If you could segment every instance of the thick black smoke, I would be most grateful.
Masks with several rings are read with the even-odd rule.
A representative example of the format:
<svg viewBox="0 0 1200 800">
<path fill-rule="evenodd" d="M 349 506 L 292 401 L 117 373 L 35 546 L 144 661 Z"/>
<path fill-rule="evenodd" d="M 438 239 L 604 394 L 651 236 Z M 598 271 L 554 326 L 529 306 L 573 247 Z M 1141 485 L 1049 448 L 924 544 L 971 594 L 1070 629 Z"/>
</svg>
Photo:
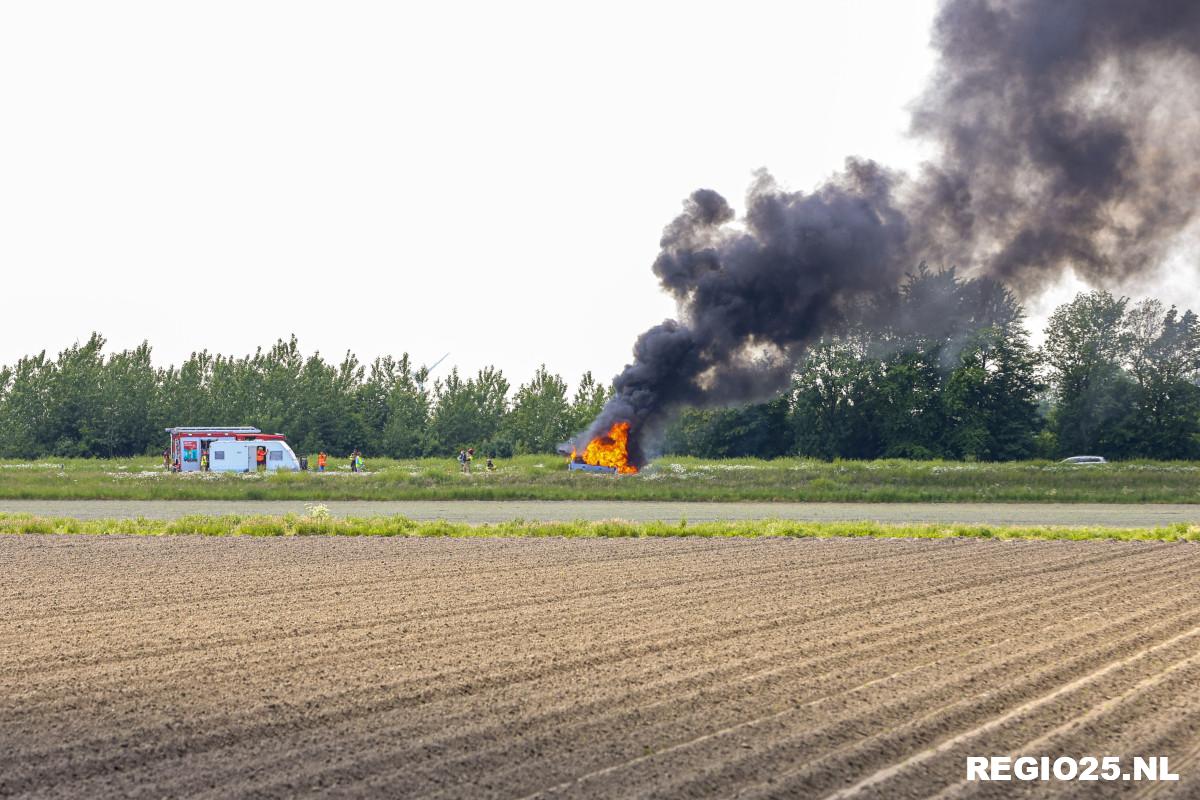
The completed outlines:
<svg viewBox="0 0 1200 800">
<path fill-rule="evenodd" d="M 1140 275 L 1159 264 L 1174 238 L 1194 216 L 1200 183 L 1200 2 L 1189 0 L 1031 0 L 1020 2 L 953 1 L 944 4 L 935 22 L 933 40 L 941 56 L 935 77 L 914 110 L 913 132 L 936 141 L 942 152 L 915 182 L 907 211 L 920 233 L 920 254 L 931 261 L 975 266 L 1028 295 L 1056 279 L 1067 266 L 1092 283 L 1103 284 Z"/>
<path fill-rule="evenodd" d="M 641 334 L 634 348 L 634 360 L 615 380 L 616 395 L 581 438 L 584 442 L 617 421 L 630 421 L 635 464 L 645 459 L 644 447 L 678 408 L 756 401 L 776 394 L 787 385 L 795 359 L 806 345 L 867 308 L 884 322 L 900 280 L 922 260 L 963 266 L 972 275 L 991 276 L 1029 296 L 1069 268 L 1098 285 L 1141 275 L 1156 266 L 1193 217 L 1200 189 L 1200 3 L 1195 0 L 947 0 L 940 9 L 932 35 L 940 56 L 935 78 L 914 109 L 913 132 L 934 141 L 939 153 L 915 178 L 894 173 L 870 161 L 849 159 L 843 171 L 811 193 L 781 191 L 763 172 L 749 190 L 745 218 L 737 221 L 725 198 L 707 189 L 693 193 L 680 216 L 666 227 L 654 271 L 679 305 L 680 315 Z"/>
</svg>

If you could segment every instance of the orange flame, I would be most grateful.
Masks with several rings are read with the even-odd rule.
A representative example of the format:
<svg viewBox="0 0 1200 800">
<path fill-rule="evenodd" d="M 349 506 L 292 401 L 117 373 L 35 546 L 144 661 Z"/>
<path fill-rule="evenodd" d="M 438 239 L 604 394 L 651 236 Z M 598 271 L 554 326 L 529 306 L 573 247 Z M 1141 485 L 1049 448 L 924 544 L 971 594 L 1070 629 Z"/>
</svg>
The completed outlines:
<svg viewBox="0 0 1200 800">
<path fill-rule="evenodd" d="M 628 462 L 628 439 L 630 426 L 629 422 L 618 422 L 611 427 L 607 434 L 594 438 L 587 446 L 581 457 L 585 464 L 615 467 L 621 474 L 633 474 L 638 472 L 638 468 Z M 580 457 L 573 448 L 571 456 L 573 460 Z"/>
</svg>

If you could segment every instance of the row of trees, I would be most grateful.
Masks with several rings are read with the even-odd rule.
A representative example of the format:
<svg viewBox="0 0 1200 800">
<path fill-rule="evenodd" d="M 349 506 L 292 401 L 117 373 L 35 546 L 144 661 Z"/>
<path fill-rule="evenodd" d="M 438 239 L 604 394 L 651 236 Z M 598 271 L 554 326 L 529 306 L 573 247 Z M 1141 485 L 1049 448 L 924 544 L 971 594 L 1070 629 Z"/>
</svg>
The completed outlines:
<svg viewBox="0 0 1200 800">
<path fill-rule="evenodd" d="M 1197 459 L 1200 453 L 1200 319 L 1151 299 L 1136 304 L 1103 291 L 1083 293 L 1056 309 L 1046 327 L 1043 346 L 1035 350 L 1022 323 L 1022 310 L 1011 294 L 991 283 L 961 280 L 952 272 L 922 272 L 907 281 L 886 324 L 855 328 L 810 347 L 787 395 L 768 403 L 735 409 L 685 411 L 668 433 L 667 450 L 709 457 L 799 455 L 864 459 L 887 457 L 999 460 L 1093 454 L 1114 458 Z"/>
<path fill-rule="evenodd" d="M 264 430 L 285 432 L 299 452 L 348 452 L 358 447 L 366 455 L 405 457 L 449 454 L 469 445 L 502 455 L 549 451 L 593 419 L 607 398 L 607 389 L 585 373 L 572 397 L 564 380 L 543 368 L 514 392 L 502 372 L 491 367 L 465 378 L 455 369 L 431 384 L 426 369 L 414 367 L 408 356 L 379 358 L 366 366 L 350 353 L 335 365 L 316 354 L 304 358 L 295 337 L 240 359 L 198 352 L 178 367 L 155 368 L 149 344 L 104 356 L 104 338 L 94 333 L 86 343 L 77 344 L 50 360 L 44 353 L 22 359 L 13 367 L 0 368 L 0 456 L 30 458 L 44 455 L 109 457 L 154 452 L 165 444 L 164 428 L 173 425 L 254 425 Z"/>
<path fill-rule="evenodd" d="M 874 324 L 854 326 L 809 347 L 788 393 L 770 402 L 733 409 L 683 411 L 664 435 L 665 451 L 709 457 L 806 455 L 824 458 L 937 457 L 997 460 L 1093 453 L 1115 458 L 1200 458 L 1200 326 L 1196 317 L 1152 300 L 1135 304 L 1105 292 L 1082 293 L 1051 316 L 1042 348 L 1032 347 L 1015 298 L 993 282 L 960 279 L 954 272 L 920 270 L 888 302 L 868 315 Z M 491 367 L 467 377 L 454 370 L 434 381 L 405 356 L 361 363 L 351 353 L 334 365 L 316 354 L 304 358 L 295 337 L 240 359 L 199 352 L 177 367 L 155 367 L 149 345 L 104 355 L 104 339 L 97 334 L 51 358 L 42 353 L 0 369 L 0 457 L 119 456 L 158 451 L 166 425 L 250 424 L 287 434 L 297 450 L 407 457 L 450 454 L 467 445 L 500 455 L 549 451 L 594 419 L 610 392 L 586 373 L 572 395 L 563 379 L 543 368 L 514 390 L 502 372 Z"/>
</svg>

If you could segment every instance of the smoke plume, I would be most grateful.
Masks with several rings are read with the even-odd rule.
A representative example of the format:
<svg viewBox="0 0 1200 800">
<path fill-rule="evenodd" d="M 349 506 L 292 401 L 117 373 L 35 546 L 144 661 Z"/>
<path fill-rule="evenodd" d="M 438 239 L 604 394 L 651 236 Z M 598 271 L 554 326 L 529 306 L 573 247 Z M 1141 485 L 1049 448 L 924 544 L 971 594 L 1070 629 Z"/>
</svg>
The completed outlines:
<svg viewBox="0 0 1200 800">
<path fill-rule="evenodd" d="M 1193 217 L 1200 186 L 1200 4 L 1196 0 L 946 0 L 932 29 L 939 59 L 934 78 L 913 109 L 913 133 L 933 141 L 938 156 L 912 177 L 867 160 L 850 158 L 842 171 L 811 193 L 783 191 L 763 172 L 749 188 L 744 218 L 737 220 L 727 201 L 711 189 L 695 191 L 665 230 L 653 271 L 678 303 L 679 315 L 641 334 L 634 347 L 634 361 L 614 380 L 616 394 L 582 438 L 585 442 L 618 421 L 629 421 L 634 464 L 673 412 L 684 406 L 715 406 L 766 399 L 785 389 L 802 348 L 867 308 L 882 322 L 900 281 L 921 261 L 960 266 L 973 276 L 995 278 L 1028 298 L 1070 269 L 1092 284 L 1105 285 L 1145 274 L 1158 265 Z"/>
</svg>

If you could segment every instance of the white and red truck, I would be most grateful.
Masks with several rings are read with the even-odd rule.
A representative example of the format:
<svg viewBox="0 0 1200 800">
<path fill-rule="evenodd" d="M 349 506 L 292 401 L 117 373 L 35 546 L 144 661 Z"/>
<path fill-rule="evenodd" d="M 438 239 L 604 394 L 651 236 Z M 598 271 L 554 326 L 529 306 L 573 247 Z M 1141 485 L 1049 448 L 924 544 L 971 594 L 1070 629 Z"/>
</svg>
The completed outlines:
<svg viewBox="0 0 1200 800">
<path fill-rule="evenodd" d="M 208 470 L 214 472 L 252 472 L 257 470 L 274 471 L 280 470 L 297 471 L 301 469 L 300 461 L 287 443 L 284 435 L 264 433 L 255 427 L 173 427 L 165 430 L 170 436 L 168 466 L 176 472 L 198 472 L 206 465 Z"/>
</svg>

